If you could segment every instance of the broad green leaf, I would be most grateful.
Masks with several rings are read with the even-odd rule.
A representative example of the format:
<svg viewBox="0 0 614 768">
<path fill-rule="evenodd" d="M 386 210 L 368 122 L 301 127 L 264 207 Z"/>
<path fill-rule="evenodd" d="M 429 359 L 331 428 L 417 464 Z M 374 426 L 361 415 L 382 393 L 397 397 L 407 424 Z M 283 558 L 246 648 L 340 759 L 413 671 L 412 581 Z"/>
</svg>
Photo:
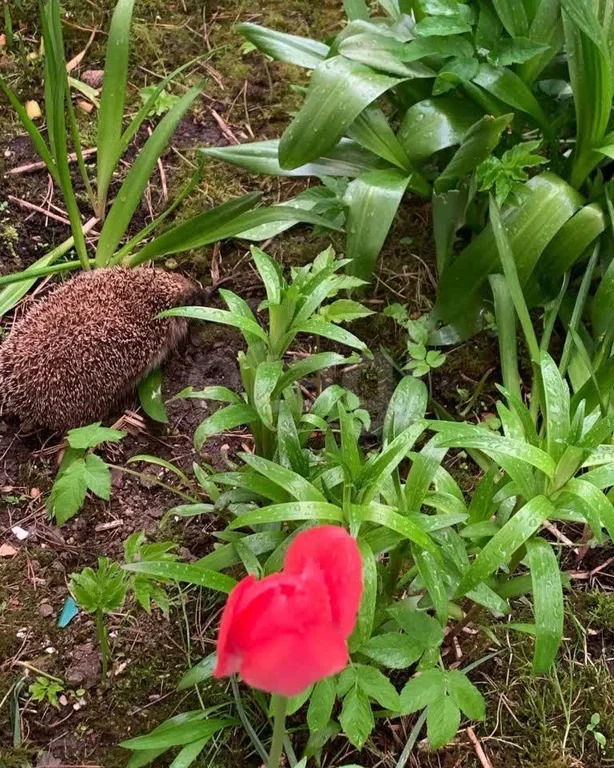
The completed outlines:
<svg viewBox="0 0 614 768">
<path fill-rule="evenodd" d="M 276 392 L 283 391 L 294 382 L 305 378 L 311 374 L 330 367 L 346 364 L 353 364 L 358 362 L 360 358 L 356 356 L 345 357 L 337 353 L 331 352 L 320 352 L 305 358 L 289 366 L 287 370 L 283 373 L 277 385 Z"/>
<path fill-rule="evenodd" d="M 422 380 L 411 376 L 404 376 L 397 386 L 389 402 L 384 421 L 383 432 L 384 446 L 417 421 L 424 418 L 428 401 L 428 393 L 426 385 Z"/>
<path fill-rule="evenodd" d="M 330 720 L 336 699 L 336 685 L 334 677 L 329 677 L 320 681 L 315 685 L 311 696 L 307 713 L 307 723 L 309 728 L 312 733 L 324 729 L 328 724 Z"/>
<path fill-rule="evenodd" d="M 416 609 L 408 599 L 394 604 L 387 609 L 388 613 L 405 633 L 420 644 L 424 650 L 438 647 L 443 642 L 444 636 L 442 628 L 438 621 L 427 613 Z"/>
<path fill-rule="evenodd" d="M 167 748 L 180 745 L 189 744 L 200 739 L 206 739 L 211 737 L 219 731 L 236 723 L 235 719 L 212 719 L 199 722 L 186 722 L 163 729 L 157 729 L 148 735 L 137 737 L 121 743 L 122 747 L 134 750 L 150 750 L 160 748 Z"/>
<path fill-rule="evenodd" d="M 348 135 L 366 149 L 400 169 L 407 175 L 411 173 L 412 186 L 418 190 L 422 189 L 427 195 L 429 188 L 428 183 L 416 174 L 413 169 L 406 152 L 393 131 L 383 110 L 376 104 L 370 104 L 354 121 L 347 130 Z"/>
<path fill-rule="evenodd" d="M 84 478 L 89 490 L 102 499 L 108 501 L 111 493 L 111 474 L 108 465 L 100 457 L 93 454 L 88 454 L 85 459 Z"/>
<path fill-rule="evenodd" d="M 160 368 L 156 368 L 143 379 L 141 381 L 138 387 L 139 399 L 145 413 L 153 419 L 161 423 L 168 423 L 168 417 L 162 396 L 162 373 Z"/>
<path fill-rule="evenodd" d="M 311 521 L 321 521 L 344 522 L 343 511 L 335 505 L 321 502 L 298 501 L 286 503 L 275 504 L 250 512 L 244 513 L 231 522 L 228 527 L 232 530 L 243 527 L 249 527 L 265 523 L 277 522 L 300 521 L 304 520 Z"/>
<path fill-rule="evenodd" d="M 245 404 L 233 404 L 217 411 L 201 423 L 194 433 L 194 444 L 198 451 L 207 439 L 213 435 L 226 431 L 234 429 L 238 427 L 258 420 L 258 414 L 252 407 Z"/>
<path fill-rule="evenodd" d="M 554 660 L 563 637 L 564 605 L 559 563 L 551 546 L 545 539 L 534 538 L 527 541 L 527 552 L 532 582 L 536 632 L 535 649 L 532 670 L 534 674 L 547 674 Z"/>
<path fill-rule="evenodd" d="M 348 139 L 341 139 L 338 144 L 313 161 L 290 170 L 281 167 L 278 160 L 279 140 L 271 140 L 224 147 L 208 147 L 200 150 L 204 155 L 245 168 L 254 173 L 291 177 L 312 176 L 316 177 L 327 176 L 337 176 L 353 178 L 366 171 L 387 165 L 384 161 L 357 143 Z"/>
<path fill-rule="evenodd" d="M 358 544 L 362 559 L 362 576 L 363 588 L 359 610 L 354 631 L 350 640 L 350 650 L 357 648 L 370 638 L 372 633 L 376 609 L 378 586 L 377 564 L 372 549 L 364 539 L 359 539 Z"/>
<path fill-rule="evenodd" d="M 206 737 L 198 740 L 186 745 L 179 753 L 170 765 L 169 768 L 188 768 L 191 766 L 205 746 L 211 738 L 208 734 Z"/>
<path fill-rule="evenodd" d="M 273 409 L 271 399 L 282 373 L 283 367 L 283 361 L 265 361 L 260 363 L 256 369 L 253 388 L 253 403 L 260 418 L 265 425 L 270 429 L 274 429 L 273 420 Z"/>
<path fill-rule="evenodd" d="M 439 444 L 451 447 L 470 448 L 482 451 L 488 455 L 495 456 L 505 455 L 536 467 L 550 477 L 554 474 L 555 464 L 552 458 L 544 451 L 524 442 L 504 437 L 493 432 L 471 424 L 441 421 L 437 422 L 430 421 L 429 428 L 440 433 Z"/>
<path fill-rule="evenodd" d="M 263 328 L 255 321 L 241 315 L 225 310 L 209 307 L 191 307 L 187 306 L 174 308 L 161 313 L 159 317 L 184 317 L 231 326 L 257 337 L 263 341 L 267 341 L 267 335 Z"/>
<path fill-rule="evenodd" d="M 531 179 L 521 190 L 521 203 L 516 207 L 508 207 L 503 210 L 502 222 L 507 232 L 521 285 L 526 283 L 545 248 L 562 226 L 582 206 L 582 199 L 577 192 L 555 174 L 543 173 Z M 464 337 L 475 331 L 478 314 L 488 274 L 500 271 L 500 263 L 492 227 L 488 225 L 461 253 L 446 269 L 440 280 L 438 288 L 437 308 L 443 322 L 452 323 Z"/>
<path fill-rule="evenodd" d="M 550 123 L 539 103 L 525 83 L 511 70 L 507 68 L 495 67 L 488 64 L 481 63 L 477 74 L 472 81 L 504 103 L 531 116 L 548 135 L 550 131 Z"/>
<path fill-rule="evenodd" d="M 427 713 L 427 735 L 431 748 L 434 750 L 438 749 L 451 741 L 456 734 L 460 725 L 460 710 L 451 696 L 443 695 L 432 701 L 429 705 Z"/>
<path fill-rule="evenodd" d="M 383 666 L 394 669 L 405 669 L 417 661 L 425 649 L 415 639 L 400 633 L 385 633 L 371 638 L 359 648 L 359 652 Z"/>
<path fill-rule="evenodd" d="M 192 387 L 188 387 L 182 390 L 171 398 L 168 402 L 180 399 L 209 399 L 232 404 L 241 404 L 244 402 L 237 393 L 224 386 L 209 386 L 197 391 Z"/>
<path fill-rule="evenodd" d="M 606 495 L 592 483 L 580 477 L 580 478 L 571 478 L 561 490 L 571 494 L 579 498 L 583 503 L 589 507 L 592 513 L 596 513 L 602 525 L 606 530 L 612 541 L 614 541 L 614 506 Z"/>
<path fill-rule="evenodd" d="M 350 299 L 339 299 L 322 307 L 319 312 L 327 321 L 337 323 L 347 322 L 372 315 L 374 312 L 358 302 Z"/>
<path fill-rule="evenodd" d="M 366 693 L 355 685 L 344 698 L 342 710 L 339 717 L 339 721 L 345 734 L 352 745 L 354 745 L 357 749 L 361 749 L 372 731 L 375 725 L 374 719 L 369 699 Z"/>
<path fill-rule="evenodd" d="M 431 16 L 427 16 L 416 25 L 415 32 L 422 37 L 439 36 L 447 37 L 453 35 L 462 34 L 471 32 L 471 26 L 458 15 L 454 16 L 435 15 Z"/>
<path fill-rule="evenodd" d="M 98 119 L 97 144 L 97 195 L 101 204 L 105 201 L 117 162 L 117 148 L 120 142 L 127 86 L 130 42 L 130 32 L 134 0 L 119 0 L 115 7 L 111 22 L 107 44 L 104 77 Z"/>
<path fill-rule="evenodd" d="M 444 694 L 446 683 L 445 673 L 438 669 L 432 669 L 421 673 L 420 675 L 409 680 L 401 692 L 400 696 L 401 702 L 401 710 L 403 714 L 410 714 L 418 711 L 431 704 L 438 698 Z"/>
<path fill-rule="evenodd" d="M 78 459 L 71 463 L 55 482 L 46 505 L 50 515 L 54 518 L 58 525 L 62 525 L 79 511 L 84 503 L 87 491 L 85 459 Z"/>
<path fill-rule="evenodd" d="M 392 508 L 377 504 L 372 502 L 363 509 L 363 517 L 364 521 L 373 522 L 386 527 L 396 532 L 405 538 L 417 544 L 424 549 L 433 553 L 437 559 L 440 557 L 439 550 L 436 544 L 420 525 L 407 517 L 399 514 Z"/>
<path fill-rule="evenodd" d="M 214 652 L 204 658 L 188 670 L 182 677 L 177 686 L 179 690 L 184 690 L 212 678 L 215 667 L 217 663 L 217 654 Z"/>
<path fill-rule="evenodd" d="M 457 705 L 467 717 L 476 720 L 484 720 L 485 716 L 485 702 L 483 697 L 479 690 L 471 682 L 463 672 L 459 670 L 451 670 L 447 672 L 447 680 L 449 693 Z"/>
<path fill-rule="evenodd" d="M 553 505 L 543 494 L 534 497 L 519 510 L 480 551 L 468 570 L 463 576 L 457 591 L 459 595 L 465 594 L 487 578 L 497 570 L 508 562 L 514 554 L 540 527 L 545 520 L 556 511 Z"/>
<path fill-rule="evenodd" d="M 422 101 L 409 108 L 405 114 L 397 137 L 412 162 L 420 163 L 442 149 L 459 144 L 470 129 L 484 114 L 471 102 L 460 98 L 455 95 L 444 95 Z"/>
<path fill-rule="evenodd" d="M 417 37 L 404 47 L 404 52 L 402 56 L 403 61 L 408 62 L 426 58 L 470 57 L 473 53 L 473 48 L 470 42 L 462 35 L 441 37 L 437 36 L 423 38 L 425 37 Z"/>
<path fill-rule="evenodd" d="M 369 697 L 385 708 L 396 712 L 400 712 L 400 702 L 399 695 L 389 679 L 379 670 L 373 667 L 361 664 L 356 664 L 354 668 L 358 685 Z"/>
<path fill-rule="evenodd" d="M 445 582 L 445 575 L 442 566 L 438 563 L 430 552 L 426 551 L 421 551 L 418 547 L 414 546 L 412 550 L 413 557 L 419 572 L 420 576 L 426 587 L 429 596 L 432 602 L 441 625 L 445 626 L 448 620 L 448 594 Z"/>
<path fill-rule="evenodd" d="M 86 426 L 70 430 L 67 435 L 67 440 L 70 447 L 79 450 L 86 450 L 97 446 L 106 442 L 118 442 L 125 437 L 126 433 L 113 429 L 101 426 L 100 421 Z"/>
<path fill-rule="evenodd" d="M 267 300 L 270 304 L 275 305 L 281 303 L 281 293 L 282 289 L 280 273 L 277 266 L 270 256 L 256 246 L 252 246 L 250 250 L 254 263 L 263 282 L 267 293 Z"/>
<path fill-rule="evenodd" d="M 378 258 L 409 182 L 409 177 L 395 170 L 379 170 L 369 172 L 350 182 L 344 196 L 344 201 L 347 207 L 347 217 L 346 224 L 347 238 L 346 255 L 353 261 L 348 269 L 349 273 L 368 280 L 374 271 Z"/>
<path fill-rule="evenodd" d="M 264 531 L 266 532 L 257 533 L 242 537 L 242 543 L 243 547 L 247 548 L 256 556 L 269 553 L 277 548 L 286 540 L 287 536 L 285 532 L 281 531 Z M 241 562 L 233 544 L 227 544 L 214 550 L 199 560 L 198 564 L 204 567 L 215 571 L 219 571 L 233 566 Z"/>
<path fill-rule="evenodd" d="M 339 46 L 339 53 L 349 59 L 394 76 L 405 78 L 411 78 L 434 77 L 436 73 L 422 62 L 405 63 L 403 59 L 406 48 L 404 44 L 391 37 L 368 32 L 350 36 L 344 39 Z"/>
<path fill-rule="evenodd" d="M 505 29 L 512 38 L 528 34 L 529 22 L 522 0 L 493 0 L 493 4 L 498 15 Z"/>
<path fill-rule="evenodd" d="M 237 583 L 233 578 L 202 567 L 197 563 L 190 564 L 163 560 L 165 561 L 144 561 L 132 563 L 128 563 L 123 566 L 124 570 L 175 581 L 186 582 L 193 585 L 205 587 L 228 594 Z"/>
<path fill-rule="evenodd" d="M 360 496 L 362 503 L 368 503 L 372 501 L 391 473 L 407 455 L 416 441 L 424 431 L 427 422 L 420 420 L 411 425 L 398 435 L 378 454 L 369 459 L 365 465 L 358 480 L 358 485 L 361 491 Z"/>
<path fill-rule="evenodd" d="M 310 69 L 316 69 L 325 59 L 329 50 L 327 45 L 308 38 L 284 33 L 251 23 L 240 23 L 235 29 L 261 51 L 274 59 Z"/>
<path fill-rule="evenodd" d="M 456 183 L 458 179 L 474 171 L 476 167 L 490 155 L 498 143 L 502 132 L 509 126 L 513 118 L 512 113 L 496 118 L 487 114 L 471 127 L 463 139 L 461 145 L 445 168 L 436 180 L 435 187 L 438 192 L 446 191 Z"/>
<path fill-rule="evenodd" d="M 547 352 L 542 352 L 540 364 L 545 399 L 548 454 L 557 461 L 563 455 L 570 430 L 570 401 L 569 388 L 560 374 L 557 366 Z"/>
<path fill-rule="evenodd" d="M 326 503 L 326 499 L 316 487 L 305 478 L 293 471 L 274 462 L 254 454 L 240 453 L 239 455 L 247 465 L 280 487 L 298 501 L 303 502 L 317 502 Z"/>
<path fill-rule="evenodd" d="M 365 344 L 352 333 L 317 316 L 314 316 L 309 319 L 303 321 L 292 327 L 292 331 L 296 333 L 306 333 L 324 337 L 337 342 L 351 347 L 363 352 L 367 352 L 367 348 Z"/>
<path fill-rule="evenodd" d="M 305 101 L 298 114 L 283 135 L 279 147 L 279 161 L 282 168 L 294 169 L 314 160 L 334 147 L 342 137 L 346 129 L 365 108 L 386 91 L 398 84 L 402 80 L 374 72 L 369 68 L 340 56 L 336 56 L 325 61 L 314 71 Z"/>
</svg>

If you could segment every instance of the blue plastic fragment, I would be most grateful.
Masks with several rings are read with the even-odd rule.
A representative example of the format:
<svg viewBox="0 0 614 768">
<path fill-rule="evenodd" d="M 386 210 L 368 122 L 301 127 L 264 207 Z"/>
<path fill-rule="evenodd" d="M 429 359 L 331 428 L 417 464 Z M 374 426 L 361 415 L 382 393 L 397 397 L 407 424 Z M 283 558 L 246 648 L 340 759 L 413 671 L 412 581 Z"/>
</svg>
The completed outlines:
<svg viewBox="0 0 614 768">
<path fill-rule="evenodd" d="M 77 605 L 72 597 L 68 597 L 65 602 L 58 620 L 58 627 L 63 628 L 67 626 L 77 615 L 79 612 Z"/>
</svg>

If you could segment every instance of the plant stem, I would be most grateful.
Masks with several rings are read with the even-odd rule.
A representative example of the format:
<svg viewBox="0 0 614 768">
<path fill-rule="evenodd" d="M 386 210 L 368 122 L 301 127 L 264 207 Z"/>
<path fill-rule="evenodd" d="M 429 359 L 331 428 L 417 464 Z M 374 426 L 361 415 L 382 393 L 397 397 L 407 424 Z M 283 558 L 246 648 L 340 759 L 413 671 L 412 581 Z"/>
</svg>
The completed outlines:
<svg viewBox="0 0 614 768">
<path fill-rule="evenodd" d="M 288 700 L 284 697 L 274 694 L 273 699 L 274 729 L 272 743 L 268 761 L 267 768 L 279 768 L 283 747 L 283 742 L 285 734 L 285 725 Z"/>
<path fill-rule="evenodd" d="M 97 639 L 100 647 L 102 659 L 102 679 L 106 681 L 108 670 L 108 663 L 110 656 L 110 649 L 107 632 L 104 623 L 103 614 L 101 610 L 96 610 L 96 629 Z"/>
</svg>

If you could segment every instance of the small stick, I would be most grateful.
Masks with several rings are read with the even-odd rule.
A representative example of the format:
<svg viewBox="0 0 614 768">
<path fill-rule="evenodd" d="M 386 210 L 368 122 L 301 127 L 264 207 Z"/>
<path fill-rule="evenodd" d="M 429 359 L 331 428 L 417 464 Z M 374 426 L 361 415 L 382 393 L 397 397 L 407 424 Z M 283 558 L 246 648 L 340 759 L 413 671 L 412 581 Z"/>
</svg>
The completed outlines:
<svg viewBox="0 0 614 768">
<path fill-rule="evenodd" d="M 483 768 L 493 768 L 492 764 L 489 759 L 486 755 L 479 740 L 476 735 L 472 727 L 467 727 L 467 733 L 470 739 L 475 750 L 477 756 Z"/>
<path fill-rule="evenodd" d="M 70 221 L 67 219 L 61 216 L 27 201 L 13 196 L 9 195 L 7 199 L 27 209 L 34 211 L 43 215 L 46 217 L 53 219 L 65 225 L 70 226 Z"/>
<path fill-rule="evenodd" d="M 210 108 L 210 111 L 215 120 L 218 124 L 220 128 L 222 133 L 228 141 L 232 144 L 237 145 L 241 143 L 236 137 L 230 128 L 228 124 L 213 108 Z"/>
<path fill-rule="evenodd" d="M 44 169 L 47 167 L 45 162 L 39 160 L 38 162 L 32 163 L 8 170 L 4 175 L 17 175 L 25 173 L 28 173 Z M 98 148 L 91 148 L 83 151 L 83 157 L 87 157 L 96 153 Z M 76 153 L 73 153 L 67 156 L 69 163 L 74 163 L 77 159 Z"/>
</svg>

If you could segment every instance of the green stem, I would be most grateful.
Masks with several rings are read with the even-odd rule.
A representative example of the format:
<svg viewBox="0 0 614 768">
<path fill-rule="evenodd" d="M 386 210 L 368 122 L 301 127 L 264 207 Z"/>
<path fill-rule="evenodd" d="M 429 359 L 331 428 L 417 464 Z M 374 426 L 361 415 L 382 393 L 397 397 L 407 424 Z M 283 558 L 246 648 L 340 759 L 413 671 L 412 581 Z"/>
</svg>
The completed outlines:
<svg viewBox="0 0 614 768">
<path fill-rule="evenodd" d="M 285 729 L 286 716 L 288 700 L 285 697 L 274 695 L 273 700 L 274 727 L 272 743 L 268 761 L 267 768 L 279 768 L 283 749 L 283 743 L 286 730 Z"/>
<path fill-rule="evenodd" d="M 110 656 L 110 648 L 106 629 L 104 622 L 103 614 L 101 610 L 96 610 L 96 633 L 101 652 L 102 660 L 102 677 L 103 681 L 106 680 L 108 671 L 108 663 Z"/>
</svg>

